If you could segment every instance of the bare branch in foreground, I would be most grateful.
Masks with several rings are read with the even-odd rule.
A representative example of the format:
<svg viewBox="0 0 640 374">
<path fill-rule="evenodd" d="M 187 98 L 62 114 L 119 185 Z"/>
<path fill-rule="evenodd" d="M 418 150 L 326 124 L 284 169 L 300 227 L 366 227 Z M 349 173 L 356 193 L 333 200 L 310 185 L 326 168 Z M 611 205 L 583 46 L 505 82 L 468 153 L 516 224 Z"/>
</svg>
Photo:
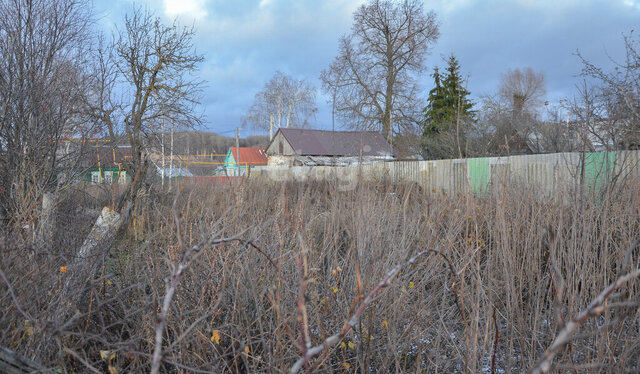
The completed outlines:
<svg viewBox="0 0 640 374">
<path fill-rule="evenodd" d="M 362 313 L 368 305 L 372 303 L 375 299 L 385 288 L 389 286 L 391 282 L 404 267 L 415 264 L 418 259 L 428 254 L 434 254 L 442 256 L 446 260 L 453 275 L 457 275 L 449 259 L 439 250 L 437 245 L 436 249 L 430 249 L 420 252 L 405 262 L 397 265 L 386 274 L 385 276 L 374 288 L 360 304 L 352 316 L 339 332 L 325 339 L 323 343 L 303 351 L 303 356 L 296 361 L 289 372 L 291 374 L 298 373 L 302 368 L 311 359 L 333 345 L 341 341 L 352 328 L 356 326 Z"/>
<path fill-rule="evenodd" d="M 298 233 L 298 238 L 301 249 L 301 253 L 296 260 L 300 279 L 297 303 L 298 313 L 297 320 L 300 331 L 300 349 L 304 357 L 311 346 L 308 323 L 308 318 L 305 301 L 305 293 L 308 277 L 307 248 L 301 235 Z"/>
<path fill-rule="evenodd" d="M 639 268 L 619 278 L 613 283 L 606 288 L 593 300 L 589 306 L 574 319 L 568 322 L 563 329 L 559 332 L 551 345 L 545 352 L 542 358 L 527 372 L 530 374 L 542 374 L 551 371 L 552 362 L 555 356 L 560 349 L 571 340 L 572 334 L 589 318 L 599 315 L 605 308 L 604 303 L 609 296 L 619 287 L 640 276 L 640 268 Z"/>
<path fill-rule="evenodd" d="M 496 308 L 494 307 L 493 309 L 492 318 L 495 330 L 494 338 L 493 351 L 491 358 L 491 374 L 495 374 L 496 364 L 496 355 L 498 347 L 498 343 L 500 335 L 499 331 L 499 327 L 497 323 L 496 314 Z"/>
<path fill-rule="evenodd" d="M 154 350 L 152 358 L 152 363 L 151 374 L 158 374 L 162 360 L 162 343 L 164 330 L 166 326 L 169 309 L 173 297 L 184 272 L 188 267 L 192 260 L 205 248 L 212 246 L 233 242 L 238 242 L 242 244 L 246 247 L 250 246 L 266 257 L 269 262 L 274 266 L 276 265 L 269 256 L 252 242 L 236 237 L 215 239 L 209 237 L 185 251 L 177 267 L 172 273 L 171 281 L 167 284 L 162 306 L 160 313 L 157 318 L 155 329 Z"/>
<path fill-rule="evenodd" d="M 6 277 L 3 271 L 0 268 L 0 275 L 6 284 L 7 286 L 8 291 L 14 303 L 16 308 L 25 319 L 27 321 L 33 321 L 33 318 L 29 317 L 26 313 L 20 306 L 14 292 L 10 282 L 9 281 Z"/>
</svg>

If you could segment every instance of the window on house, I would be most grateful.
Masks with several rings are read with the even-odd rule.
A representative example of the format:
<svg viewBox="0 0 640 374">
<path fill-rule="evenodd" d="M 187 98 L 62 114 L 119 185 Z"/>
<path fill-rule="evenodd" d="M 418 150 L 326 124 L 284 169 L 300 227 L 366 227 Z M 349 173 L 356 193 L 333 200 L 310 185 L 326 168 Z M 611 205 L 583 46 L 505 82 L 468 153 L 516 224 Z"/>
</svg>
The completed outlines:
<svg viewBox="0 0 640 374">
<path fill-rule="evenodd" d="M 279 141 L 278 152 L 279 155 L 282 155 L 283 153 L 283 145 L 282 141 Z"/>
</svg>

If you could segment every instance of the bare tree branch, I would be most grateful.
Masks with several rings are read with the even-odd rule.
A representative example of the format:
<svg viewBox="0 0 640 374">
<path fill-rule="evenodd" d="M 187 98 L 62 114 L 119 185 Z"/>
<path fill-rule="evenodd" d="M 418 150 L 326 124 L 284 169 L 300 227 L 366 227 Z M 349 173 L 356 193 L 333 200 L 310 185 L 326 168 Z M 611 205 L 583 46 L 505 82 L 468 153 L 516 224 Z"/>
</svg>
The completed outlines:
<svg viewBox="0 0 640 374">
<path fill-rule="evenodd" d="M 351 34 L 341 38 L 338 55 L 327 69 L 320 74 L 324 90 L 333 95 L 335 112 L 344 124 L 359 129 L 378 129 L 386 139 L 390 140 L 395 129 L 415 125 L 419 106 L 416 101 L 418 96 L 417 77 L 424 69 L 424 61 L 430 47 L 439 38 L 439 29 L 434 11 L 425 14 L 422 4 L 414 0 L 406 0 L 400 3 L 380 0 L 373 0 L 358 9 L 354 14 L 354 22 Z"/>
<path fill-rule="evenodd" d="M 428 254 L 434 254 L 443 257 L 447 263 L 453 276 L 458 276 L 452 264 L 446 256 L 438 248 L 422 251 L 412 257 L 407 261 L 397 265 L 386 273 L 385 277 L 372 289 L 366 297 L 359 305 L 353 314 L 339 332 L 326 338 L 321 344 L 313 347 L 304 349 L 302 357 L 296 361 L 289 372 L 291 374 L 298 373 L 311 359 L 330 347 L 341 341 L 351 329 L 357 326 L 360 317 L 363 312 L 377 297 L 381 293 L 387 288 L 403 268 L 413 265 L 422 257 Z"/>
<path fill-rule="evenodd" d="M 604 304 L 607 299 L 616 289 L 640 276 L 640 269 L 636 269 L 622 276 L 603 290 L 589 305 L 586 309 L 577 315 L 573 320 L 569 321 L 557 335 L 552 343 L 547 349 L 540 360 L 527 372 L 531 374 L 541 374 L 549 372 L 552 367 L 552 361 L 560 349 L 572 339 L 572 334 L 588 319 L 599 315 L 605 308 Z"/>
<path fill-rule="evenodd" d="M 316 89 L 305 80 L 299 80 L 277 71 L 261 91 L 256 94 L 252 105 L 244 118 L 244 122 L 261 129 L 269 130 L 271 139 L 275 129 L 282 127 L 295 127 L 300 128 L 308 126 L 307 120 L 317 112 L 316 99 Z"/>
</svg>

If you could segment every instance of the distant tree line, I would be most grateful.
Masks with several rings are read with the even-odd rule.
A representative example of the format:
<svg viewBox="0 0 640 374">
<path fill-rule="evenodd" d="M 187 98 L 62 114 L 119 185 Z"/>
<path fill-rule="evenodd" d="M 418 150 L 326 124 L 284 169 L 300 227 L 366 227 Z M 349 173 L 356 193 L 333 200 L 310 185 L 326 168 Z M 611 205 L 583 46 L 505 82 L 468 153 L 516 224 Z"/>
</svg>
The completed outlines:
<svg viewBox="0 0 640 374">
<path fill-rule="evenodd" d="M 229 148 L 236 146 L 235 137 L 230 137 L 217 134 L 212 132 L 202 131 L 182 131 L 174 134 L 174 143 L 173 150 L 174 154 L 188 155 L 205 154 L 226 154 Z M 251 135 L 239 139 L 239 145 L 242 147 L 266 147 L 269 143 L 269 138 L 265 135 Z M 165 134 L 167 138 L 171 134 Z"/>
</svg>

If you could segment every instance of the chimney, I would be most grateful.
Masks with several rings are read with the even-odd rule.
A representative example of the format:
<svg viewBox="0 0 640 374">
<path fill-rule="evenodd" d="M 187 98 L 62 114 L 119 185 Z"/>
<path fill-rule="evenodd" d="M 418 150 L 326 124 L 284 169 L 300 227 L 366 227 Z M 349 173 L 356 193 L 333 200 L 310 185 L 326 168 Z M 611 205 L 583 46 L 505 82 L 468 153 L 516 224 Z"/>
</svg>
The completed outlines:
<svg viewBox="0 0 640 374">
<path fill-rule="evenodd" d="M 525 99 L 524 95 L 518 94 L 514 94 L 513 97 L 513 113 L 514 117 L 521 115 L 524 107 Z"/>
</svg>

